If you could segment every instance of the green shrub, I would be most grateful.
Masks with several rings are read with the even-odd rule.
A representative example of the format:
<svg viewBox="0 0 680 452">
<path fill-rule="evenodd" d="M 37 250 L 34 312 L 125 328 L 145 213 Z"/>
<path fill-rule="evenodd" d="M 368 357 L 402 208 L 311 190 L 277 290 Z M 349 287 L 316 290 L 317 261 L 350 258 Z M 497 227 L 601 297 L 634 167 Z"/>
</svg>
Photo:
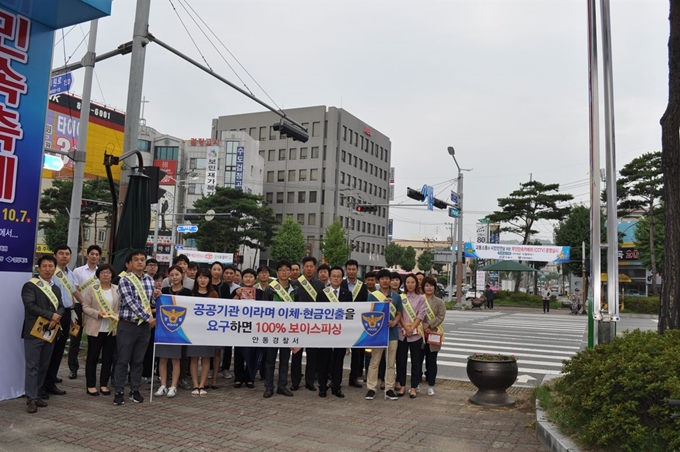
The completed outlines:
<svg viewBox="0 0 680 452">
<path fill-rule="evenodd" d="M 621 312 L 632 313 L 638 313 L 658 315 L 659 313 L 659 297 L 626 297 L 624 300 L 624 308 Z"/>
<path fill-rule="evenodd" d="M 669 330 L 663 336 L 653 331 L 643 332 L 636 330 L 615 340 L 610 344 L 602 344 L 579 353 L 564 363 L 563 370 L 565 375 L 554 384 L 555 406 L 549 410 L 550 416 L 567 434 L 571 434 L 586 446 L 618 451 L 661 451 L 680 450 L 680 429 L 677 422 L 670 420 L 671 409 L 664 402 L 669 398 L 680 398 L 680 330 Z"/>
</svg>

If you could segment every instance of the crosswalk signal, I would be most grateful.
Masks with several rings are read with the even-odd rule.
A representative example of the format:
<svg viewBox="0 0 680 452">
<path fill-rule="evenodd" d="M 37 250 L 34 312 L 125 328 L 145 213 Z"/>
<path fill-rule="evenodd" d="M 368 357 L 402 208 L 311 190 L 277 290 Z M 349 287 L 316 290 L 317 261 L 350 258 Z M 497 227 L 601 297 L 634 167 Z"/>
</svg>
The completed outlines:
<svg viewBox="0 0 680 452">
<path fill-rule="evenodd" d="M 295 141 L 299 141 L 305 143 L 308 141 L 308 132 L 304 129 L 282 119 L 279 123 L 277 123 L 272 126 L 274 130 L 279 132 L 282 138 L 289 137 Z"/>
<path fill-rule="evenodd" d="M 415 190 L 407 187 L 407 196 L 412 199 L 420 201 L 424 201 L 426 196 L 422 194 L 419 190 Z"/>
<path fill-rule="evenodd" d="M 356 211 L 359 212 L 375 212 L 378 210 L 378 206 L 372 205 L 357 205 L 356 207 Z"/>
</svg>

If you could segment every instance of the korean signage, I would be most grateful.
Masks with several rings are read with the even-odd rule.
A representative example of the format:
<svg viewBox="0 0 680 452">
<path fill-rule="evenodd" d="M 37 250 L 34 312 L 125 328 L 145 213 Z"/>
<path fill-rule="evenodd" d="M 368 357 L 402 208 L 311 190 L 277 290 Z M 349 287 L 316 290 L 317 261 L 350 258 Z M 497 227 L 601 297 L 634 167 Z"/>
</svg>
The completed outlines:
<svg viewBox="0 0 680 452">
<path fill-rule="evenodd" d="M 243 146 L 238 146 L 237 149 L 236 167 L 235 174 L 235 188 L 239 189 L 243 189 L 244 165 L 244 161 L 245 151 Z"/>
<path fill-rule="evenodd" d="M 217 177 L 218 157 L 219 147 L 215 146 L 211 146 L 207 148 L 206 172 L 205 187 L 205 195 L 208 196 L 215 194 L 216 181 Z"/>
<path fill-rule="evenodd" d="M 369 136 L 373 135 L 372 134 L 372 132 L 370 128 L 366 126 L 364 129 L 364 133 Z"/>
<path fill-rule="evenodd" d="M 166 173 L 166 174 L 160 182 L 159 185 L 175 185 L 177 177 L 177 160 L 154 160 L 153 165 L 159 168 Z"/>
<path fill-rule="evenodd" d="M 548 246 L 526 245 L 510 245 L 466 242 L 464 250 L 466 257 L 480 259 L 487 259 L 525 261 L 560 262 L 569 262 L 570 256 L 570 246 Z"/>
<path fill-rule="evenodd" d="M 224 264 L 233 264 L 233 253 L 218 253 L 198 251 L 183 250 L 178 254 L 184 254 L 192 261 L 200 263 L 211 263 L 215 261 L 218 261 Z"/>
<path fill-rule="evenodd" d="M 640 254 L 638 250 L 636 249 L 619 249 L 618 252 L 618 258 L 619 260 L 630 261 L 639 261 L 640 259 Z"/>
<path fill-rule="evenodd" d="M 13 272 L 31 272 L 35 250 L 35 237 L 38 218 L 38 206 L 43 149 L 44 128 L 47 105 L 53 32 L 42 24 L 0 8 L 0 61 L 2 76 L 0 80 L 0 271 Z"/>
<path fill-rule="evenodd" d="M 157 306 L 157 325 L 155 335 L 155 343 L 170 344 L 222 346 L 293 347 L 336 347 L 340 348 L 363 347 L 387 347 L 388 340 L 389 303 L 329 303 L 299 302 L 293 303 L 244 300 L 213 299 L 209 301 L 205 298 L 162 295 Z"/>
<path fill-rule="evenodd" d="M 218 139 L 206 138 L 190 138 L 189 142 L 191 146 L 219 146 L 220 144 L 220 140 Z"/>
<path fill-rule="evenodd" d="M 49 91 L 50 96 L 70 91 L 73 81 L 72 73 L 68 73 L 64 74 L 51 77 Z"/>
</svg>

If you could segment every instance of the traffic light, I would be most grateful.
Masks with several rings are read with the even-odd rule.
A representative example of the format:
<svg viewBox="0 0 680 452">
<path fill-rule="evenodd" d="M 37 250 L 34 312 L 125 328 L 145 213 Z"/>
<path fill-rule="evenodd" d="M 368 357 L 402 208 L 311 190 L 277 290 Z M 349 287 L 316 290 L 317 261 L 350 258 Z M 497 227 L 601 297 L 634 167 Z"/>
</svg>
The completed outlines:
<svg viewBox="0 0 680 452">
<path fill-rule="evenodd" d="M 374 212 L 378 211 L 378 206 L 374 205 L 357 205 L 356 207 L 356 211 L 359 212 Z"/>
<path fill-rule="evenodd" d="M 434 198 L 433 202 L 433 206 L 440 209 L 446 209 L 448 206 L 448 204 L 444 201 L 437 198 Z"/>
<path fill-rule="evenodd" d="M 155 166 L 145 166 L 143 173 L 150 178 L 149 183 L 149 192 L 150 202 L 153 204 L 158 202 L 162 198 L 166 191 L 160 188 L 160 181 L 166 176 L 166 172 L 162 171 L 159 167 Z"/>
<path fill-rule="evenodd" d="M 425 199 L 425 195 L 423 195 L 420 191 L 412 189 L 407 187 L 407 196 L 412 199 L 414 199 L 420 201 L 424 201 Z"/>
<path fill-rule="evenodd" d="M 308 134 L 306 130 L 282 119 L 277 123 L 272 126 L 274 130 L 279 132 L 282 138 L 285 137 L 290 137 L 295 141 L 299 141 L 305 143 L 308 141 Z"/>
</svg>

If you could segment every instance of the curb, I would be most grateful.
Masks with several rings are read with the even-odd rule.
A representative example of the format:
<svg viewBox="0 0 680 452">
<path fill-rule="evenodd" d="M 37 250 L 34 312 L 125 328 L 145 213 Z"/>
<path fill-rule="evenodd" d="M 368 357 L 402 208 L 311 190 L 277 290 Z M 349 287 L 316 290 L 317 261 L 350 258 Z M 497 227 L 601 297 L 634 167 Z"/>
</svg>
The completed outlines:
<svg viewBox="0 0 680 452">
<path fill-rule="evenodd" d="M 536 435 L 539 442 L 552 452 L 581 452 L 577 445 L 570 439 L 561 433 L 556 425 L 549 421 L 546 414 L 541 408 L 538 399 L 536 401 Z M 541 383 L 542 384 L 552 379 L 558 377 L 553 375 L 545 375 Z"/>
<path fill-rule="evenodd" d="M 621 313 L 618 315 L 622 318 L 639 319 L 654 319 L 658 320 L 658 315 L 650 314 L 628 313 Z"/>
</svg>

